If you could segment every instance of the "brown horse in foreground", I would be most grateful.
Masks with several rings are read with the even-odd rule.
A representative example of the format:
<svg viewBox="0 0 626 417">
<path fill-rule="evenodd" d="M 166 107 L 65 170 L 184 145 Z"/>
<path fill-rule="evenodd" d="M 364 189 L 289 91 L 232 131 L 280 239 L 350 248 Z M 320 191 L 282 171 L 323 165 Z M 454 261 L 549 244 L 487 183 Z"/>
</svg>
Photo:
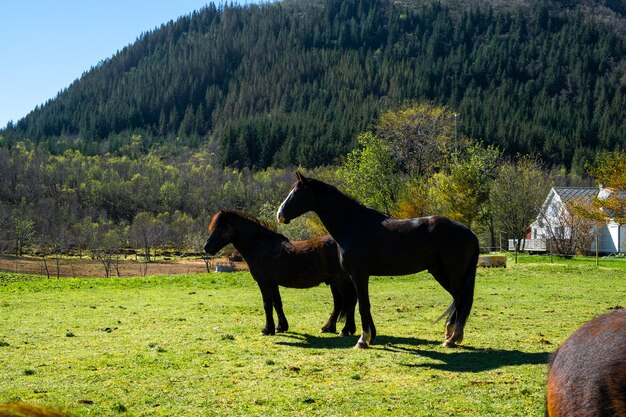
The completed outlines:
<svg viewBox="0 0 626 417">
<path fill-rule="evenodd" d="M 276 232 L 258 219 L 240 212 L 222 210 L 214 215 L 208 229 L 209 234 L 204 249 L 206 253 L 213 255 L 230 243 L 239 251 L 248 265 L 251 274 L 261 289 L 266 319 L 266 324 L 261 333 L 270 335 L 288 330 L 288 323 L 284 313 L 278 286 L 297 288 L 310 288 L 323 283 L 330 285 L 333 298 L 333 310 L 327 322 L 322 328 L 322 332 L 336 333 L 336 323 L 339 318 L 345 317 L 345 325 L 340 335 L 350 335 L 355 333 L 356 329 L 354 314 L 356 303 L 356 293 L 354 287 L 347 274 L 343 272 L 339 263 L 337 245 L 329 235 L 302 241 L 291 241 L 283 235 Z M 273 307 L 278 315 L 278 325 L 276 328 L 273 317 Z"/>
<path fill-rule="evenodd" d="M 444 346 L 452 346 L 462 341 L 464 328 L 472 306 L 479 247 L 477 236 L 467 227 L 453 220 L 437 216 L 409 219 L 393 219 L 350 198 L 331 185 L 304 176 L 297 171 L 297 179 L 289 194 L 279 208 L 277 214 L 278 221 L 285 223 L 309 211 L 315 212 L 340 247 L 340 261 L 343 268 L 349 272 L 356 288 L 362 324 L 362 333 L 356 347 L 365 349 L 376 334 L 370 308 L 368 281 L 370 275 L 405 275 L 428 270 L 442 287 L 452 295 L 453 302 L 444 315 L 448 315 Z"/>
<path fill-rule="evenodd" d="M 69 417 L 68 415 L 56 410 L 40 407 L 25 403 L 20 402 L 16 403 L 0 404 L 0 417 Z"/>
<path fill-rule="evenodd" d="M 551 417 L 601 417 L 626 417 L 626 310 L 619 309 L 596 318 L 586 323 L 569 337 L 552 357 L 550 367 L 547 386 L 547 399 L 546 416 Z"/>
</svg>

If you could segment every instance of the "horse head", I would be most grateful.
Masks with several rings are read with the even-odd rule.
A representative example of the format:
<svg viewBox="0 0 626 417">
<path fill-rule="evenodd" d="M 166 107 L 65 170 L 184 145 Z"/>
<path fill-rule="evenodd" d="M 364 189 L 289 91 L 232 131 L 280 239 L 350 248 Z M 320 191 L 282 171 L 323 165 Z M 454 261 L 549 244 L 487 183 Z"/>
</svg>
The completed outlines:
<svg viewBox="0 0 626 417">
<path fill-rule="evenodd" d="M 310 193 L 310 184 L 311 180 L 307 178 L 297 170 L 296 173 L 296 180 L 292 186 L 290 192 L 277 211 L 277 219 L 279 223 L 288 224 L 292 219 L 296 218 L 312 209 L 314 196 Z"/>
<path fill-rule="evenodd" d="M 212 218 L 208 230 L 209 235 L 204 246 L 205 252 L 210 255 L 215 255 L 220 250 L 232 241 L 233 230 L 226 218 L 226 213 L 220 210 Z"/>
</svg>

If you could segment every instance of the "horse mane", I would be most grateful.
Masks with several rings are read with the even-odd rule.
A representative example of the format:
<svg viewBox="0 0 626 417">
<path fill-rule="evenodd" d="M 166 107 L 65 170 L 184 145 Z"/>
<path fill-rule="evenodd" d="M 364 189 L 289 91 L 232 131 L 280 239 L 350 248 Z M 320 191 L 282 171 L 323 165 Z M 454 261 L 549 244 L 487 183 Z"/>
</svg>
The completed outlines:
<svg viewBox="0 0 626 417">
<path fill-rule="evenodd" d="M 276 225 L 272 223 L 258 218 L 242 211 L 236 210 L 219 210 L 212 218 L 208 230 L 209 234 L 215 229 L 217 220 L 219 218 L 222 216 L 231 216 L 244 219 L 249 221 L 261 227 L 267 231 L 285 240 L 289 240 L 288 238 L 277 231 Z"/>
<path fill-rule="evenodd" d="M 353 197 L 340 190 L 335 186 L 313 178 L 307 178 L 306 180 L 312 183 L 317 187 L 325 189 L 330 192 L 342 196 L 347 201 L 351 204 L 363 210 L 384 218 L 388 217 L 383 213 L 373 208 L 367 206 L 363 204 L 357 200 Z"/>
<path fill-rule="evenodd" d="M 212 216 L 208 229 L 208 233 L 209 235 L 215 230 L 216 226 L 217 218 L 218 220 L 219 216 L 222 212 L 223 211 L 218 211 L 217 213 Z"/>
</svg>

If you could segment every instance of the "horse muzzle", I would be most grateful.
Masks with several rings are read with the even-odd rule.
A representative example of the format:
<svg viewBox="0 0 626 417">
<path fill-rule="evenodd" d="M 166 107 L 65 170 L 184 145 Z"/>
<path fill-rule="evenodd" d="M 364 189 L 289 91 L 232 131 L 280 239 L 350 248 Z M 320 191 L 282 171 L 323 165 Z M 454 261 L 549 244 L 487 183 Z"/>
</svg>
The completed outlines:
<svg viewBox="0 0 626 417">
<path fill-rule="evenodd" d="M 205 243 L 204 248 L 205 253 L 206 253 L 211 256 L 215 255 L 217 252 L 215 242 L 210 238 L 214 235 L 211 234 L 207 239 Z"/>
<path fill-rule="evenodd" d="M 215 251 L 214 253 L 211 247 L 210 247 L 208 243 L 204 246 L 204 251 L 209 255 L 215 255 Z"/>
<path fill-rule="evenodd" d="M 277 213 L 276 218 L 277 216 L 277 221 L 282 224 L 289 224 L 290 220 L 285 217 L 282 212 L 282 210 L 279 210 Z"/>
</svg>

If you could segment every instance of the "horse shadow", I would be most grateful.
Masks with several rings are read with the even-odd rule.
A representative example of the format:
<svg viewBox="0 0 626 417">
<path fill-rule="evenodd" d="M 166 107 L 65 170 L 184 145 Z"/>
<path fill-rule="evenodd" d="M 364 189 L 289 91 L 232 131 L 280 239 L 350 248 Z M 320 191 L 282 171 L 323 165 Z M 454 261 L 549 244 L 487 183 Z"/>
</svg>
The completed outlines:
<svg viewBox="0 0 626 417">
<path fill-rule="evenodd" d="M 358 335 L 352 336 L 338 336 L 334 337 L 324 336 L 318 336 L 309 334 L 294 332 L 281 333 L 281 337 L 290 339 L 287 341 L 280 340 L 275 344 L 300 348 L 325 349 L 348 348 L 354 346 L 359 337 Z M 439 343 L 431 341 L 409 337 L 376 336 L 375 345 L 371 345 L 376 348 L 380 345 L 388 346 L 394 344 L 402 345 L 421 346 L 432 345 L 436 346 Z"/>
<path fill-rule="evenodd" d="M 524 352 L 515 349 L 511 350 L 484 348 L 462 347 L 458 347 L 451 350 L 446 349 L 445 351 L 438 350 L 410 349 L 403 349 L 415 355 L 428 358 L 435 362 L 423 363 L 405 363 L 402 365 L 412 368 L 427 368 L 455 372 L 466 372 L 473 373 L 487 371 L 509 366 L 532 365 L 547 365 L 549 356 L 552 352 Z"/>
<path fill-rule="evenodd" d="M 517 350 L 511 350 L 483 348 L 476 348 L 469 346 L 464 346 L 450 349 L 436 348 L 442 346 L 440 342 L 410 337 L 398 337 L 379 335 L 370 349 L 398 353 L 405 353 L 432 360 L 426 363 L 422 361 L 415 363 L 406 362 L 401 364 L 410 368 L 428 368 L 453 372 L 469 372 L 473 373 L 497 369 L 503 367 L 525 365 L 538 365 L 547 364 L 549 356 L 552 352 L 525 352 Z M 357 336 L 338 337 L 319 336 L 293 332 L 281 333 L 281 338 L 286 339 L 275 342 L 279 345 L 310 349 L 333 349 L 350 348 L 354 346 L 358 338 Z"/>
<path fill-rule="evenodd" d="M 294 347 L 298 348 L 321 349 L 328 349 L 347 348 L 354 345 L 356 340 L 356 336 L 338 336 L 334 337 L 324 336 L 317 336 L 303 333 L 288 331 L 290 332 L 280 333 L 280 339 L 287 339 L 276 342 L 277 345 Z"/>
</svg>

